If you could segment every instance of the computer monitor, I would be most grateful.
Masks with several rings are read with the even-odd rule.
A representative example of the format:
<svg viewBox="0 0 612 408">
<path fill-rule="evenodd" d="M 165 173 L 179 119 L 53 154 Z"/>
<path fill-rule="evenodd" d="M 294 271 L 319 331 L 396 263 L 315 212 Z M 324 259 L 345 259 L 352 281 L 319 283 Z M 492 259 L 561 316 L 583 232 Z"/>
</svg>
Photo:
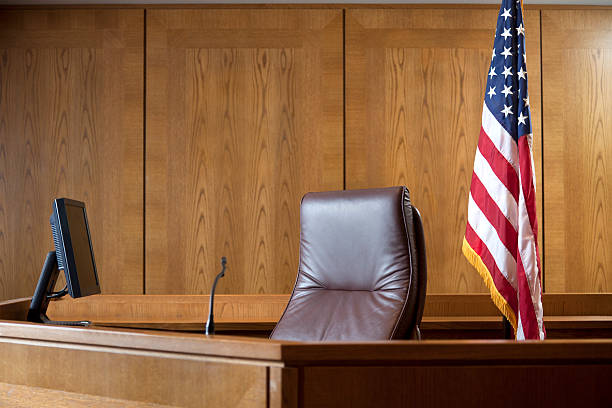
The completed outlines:
<svg viewBox="0 0 612 408">
<path fill-rule="evenodd" d="M 53 210 L 50 221 L 55 250 L 48 253 L 28 313 L 28 320 L 34 322 L 50 323 L 68 325 L 86 325 L 90 322 L 61 322 L 51 321 L 46 315 L 47 306 L 50 299 L 60 297 L 68 293 L 74 298 L 100 293 L 100 289 L 88 222 L 84 203 L 66 198 L 60 198 L 53 201 Z M 60 270 L 64 270 L 66 281 L 66 288 L 59 292 L 52 292 Z"/>
<path fill-rule="evenodd" d="M 54 200 L 53 211 L 50 220 L 59 270 L 64 270 L 68 291 L 71 297 L 76 298 L 100 293 L 100 289 L 87 217 L 84 203 L 77 201 L 64 198 Z"/>
</svg>

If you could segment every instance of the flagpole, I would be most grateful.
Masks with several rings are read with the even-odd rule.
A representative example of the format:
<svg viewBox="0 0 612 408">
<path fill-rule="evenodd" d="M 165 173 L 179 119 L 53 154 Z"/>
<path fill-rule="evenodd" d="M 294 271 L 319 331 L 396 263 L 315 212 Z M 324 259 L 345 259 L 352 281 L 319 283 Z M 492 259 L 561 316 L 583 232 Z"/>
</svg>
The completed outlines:
<svg viewBox="0 0 612 408">
<path fill-rule="evenodd" d="M 503 315 L 502 314 L 502 319 L 503 331 L 504 339 L 511 340 L 515 338 L 514 335 L 514 330 L 509 320 Z"/>
</svg>

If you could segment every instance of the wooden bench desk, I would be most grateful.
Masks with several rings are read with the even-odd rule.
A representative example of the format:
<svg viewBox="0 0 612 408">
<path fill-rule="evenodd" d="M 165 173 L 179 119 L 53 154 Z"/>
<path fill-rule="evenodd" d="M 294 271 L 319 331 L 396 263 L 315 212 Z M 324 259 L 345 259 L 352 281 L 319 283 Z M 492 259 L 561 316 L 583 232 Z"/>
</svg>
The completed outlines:
<svg viewBox="0 0 612 408">
<path fill-rule="evenodd" d="M 0 394 L 21 400 L 30 407 L 45 406 L 44 389 L 50 389 L 49 401 L 58 400 L 66 407 L 87 406 L 115 406 L 138 407 L 151 405 L 186 407 L 333 407 L 483 406 L 491 404 L 498 406 L 612 406 L 612 394 L 608 390 L 612 372 L 612 339 L 552 340 L 529 342 L 498 340 L 449 340 L 317 343 L 278 341 L 249 337 L 218 335 L 207 337 L 200 333 L 182 333 L 167 331 L 101 327 L 75 328 L 25 323 L 19 319 L 27 309 L 27 300 L 0 303 L 0 360 Z M 138 315 L 142 323 L 164 322 L 158 313 L 167 313 L 171 306 L 163 307 L 162 298 L 127 297 L 116 298 L 100 297 L 90 299 L 88 308 L 102 316 L 102 309 L 110 317 L 117 309 L 116 320 L 124 322 Z M 92 318 L 81 313 L 60 315 L 58 309 L 52 317 L 74 319 Z M 81 301 L 63 299 L 65 309 L 85 307 Z M 203 309 L 187 302 L 182 320 L 192 319 L 189 310 Z M 261 300 L 262 310 L 273 310 L 275 302 L 273 298 Z M 237 302 L 225 305 L 248 314 L 249 308 Z M 219 321 L 223 321 L 224 308 L 219 306 Z"/>
</svg>

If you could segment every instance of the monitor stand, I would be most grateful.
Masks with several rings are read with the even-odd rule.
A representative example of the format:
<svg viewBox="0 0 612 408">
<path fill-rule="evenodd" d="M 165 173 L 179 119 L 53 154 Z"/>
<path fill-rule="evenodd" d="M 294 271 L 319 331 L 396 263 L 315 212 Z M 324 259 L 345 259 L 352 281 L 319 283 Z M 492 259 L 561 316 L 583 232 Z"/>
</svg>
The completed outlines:
<svg viewBox="0 0 612 408">
<path fill-rule="evenodd" d="M 54 294 L 53 290 L 59 274 L 56 253 L 55 251 L 49 251 L 46 257 L 40 277 L 38 282 L 28 311 L 27 320 L 31 322 L 40 323 L 69 326 L 88 326 L 92 323 L 88 321 L 56 321 L 49 319 L 46 315 L 47 309 L 50 299 L 61 297 L 68 293 L 65 289 Z"/>
</svg>

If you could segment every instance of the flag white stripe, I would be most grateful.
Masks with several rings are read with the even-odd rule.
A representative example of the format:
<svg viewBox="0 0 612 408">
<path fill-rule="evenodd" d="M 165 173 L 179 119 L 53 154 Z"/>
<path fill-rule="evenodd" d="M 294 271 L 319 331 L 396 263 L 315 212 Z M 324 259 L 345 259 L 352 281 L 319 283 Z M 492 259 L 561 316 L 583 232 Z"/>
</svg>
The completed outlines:
<svg viewBox="0 0 612 408">
<path fill-rule="evenodd" d="M 518 207 L 519 209 L 519 236 L 518 240 L 519 262 L 523 263 L 527 284 L 530 291 L 529 295 L 534 308 L 535 315 L 537 320 L 539 336 L 540 339 L 544 339 L 543 322 L 543 309 L 541 299 L 541 292 L 537 259 L 537 255 L 535 243 L 535 239 L 529 217 L 524 196 L 523 184 L 521 182 Z"/>
<path fill-rule="evenodd" d="M 533 148 L 532 150 L 533 142 L 533 134 L 531 133 L 523 136 L 527 138 L 530 152 L 531 162 L 531 172 L 533 185 L 534 193 L 536 192 L 536 186 L 537 182 L 535 166 L 533 158 Z"/>
<path fill-rule="evenodd" d="M 492 197 L 500 210 L 512 225 L 517 232 L 518 230 L 518 210 L 516 201 L 511 193 L 493 171 L 489 163 L 482 154 L 478 148 L 475 155 L 474 172 L 481 181 L 490 197 Z"/>
<path fill-rule="evenodd" d="M 490 111 L 485 103 L 483 106 L 482 121 L 482 128 L 489 137 L 489 138 L 501 154 L 502 154 L 515 170 L 519 174 L 518 151 L 518 147 L 517 143 L 505 129 L 501 125 Z"/>
<path fill-rule="evenodd" d="M 492 256 L 499 270 L 514 289 L 518 290 L 516 279 L 516 275 L 509 273 L 516 270 L 516 262 L 513 256 L 507 249 L 501 240 L 496 230 L 483 213 L 473 199 L 471 192 L 469 196 L 468 213 L 468 222 L 476 234 L 488 249 Z"/>
<path fill-rule="evenodd" d="M 519 340 L 525 340 L 525 335 L 523 329 L 522 320 L 522 316 L 519 309 L 518 317 L 517 318 L 517 322 L 516 339 Z"/>
</svg>

